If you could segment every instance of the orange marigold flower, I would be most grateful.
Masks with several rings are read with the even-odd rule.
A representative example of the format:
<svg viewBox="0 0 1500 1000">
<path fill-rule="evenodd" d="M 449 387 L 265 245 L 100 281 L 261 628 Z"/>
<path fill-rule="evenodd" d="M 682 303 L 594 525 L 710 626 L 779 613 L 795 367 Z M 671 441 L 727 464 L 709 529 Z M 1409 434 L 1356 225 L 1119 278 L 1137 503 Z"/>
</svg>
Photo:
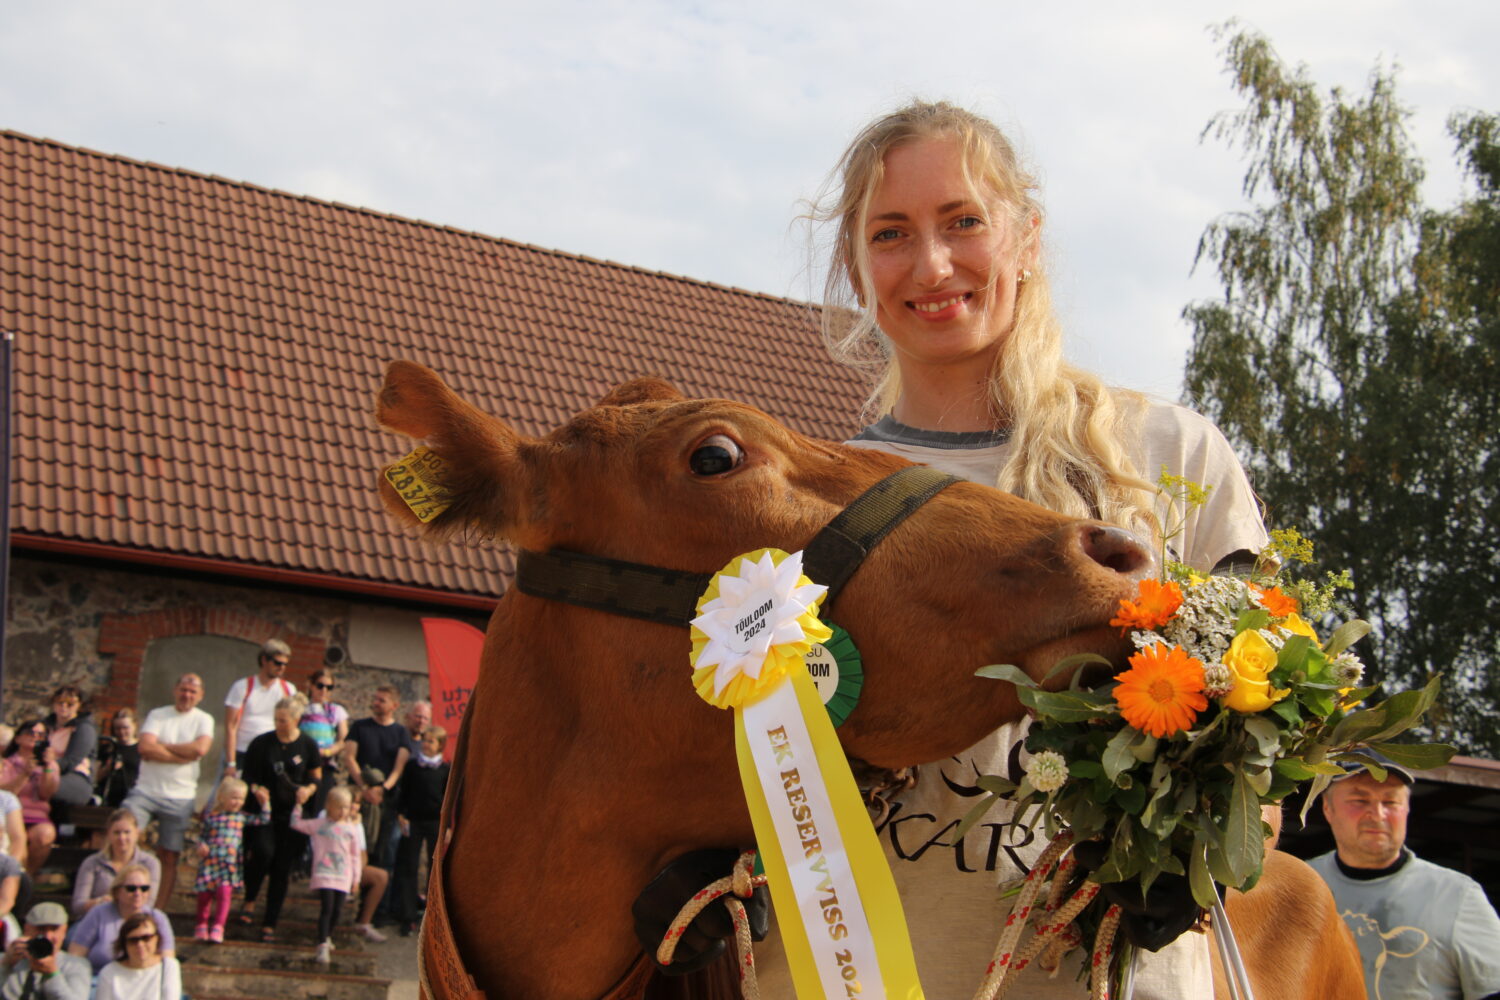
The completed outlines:
<svg viewBox="0 0 1500 1000">
<path fill-rule="evenodd" d="M 1188 655 L 1180 646 L 1167 647 L 1163 642 L 1140 651 L 1129 658 L 1130 669 L 1116 676 L 1115 698 L 1126 721 L 1137 729 L 1156 737 L 1168 736 L 1190 728 L 1200 712 L 1207 708 L 1208 700 L 1202 693 L 1204 685 L 1204 667 L 1201 661 Z"/>
<path fill-rule="evenodd" d="M 1131 629 L 1151 630 L 1165 625 L 1182 604 L 1183 596 L 1179 585 L 1174 581 L 1163 583 L 1153 579 L 1145 579 L 1139 582 L 1137 600 L 1121 599 L 1118 615 L 1110 621 L 1110 625 L 1120 627 L 1123 633 Z"/>
<path fill-rule="evenodd" d="M 1300 607 L 1296 599 L 1275 587 L 1261 587 L 1251 584 L 1250 588 L 1255 595 L 1260 604 L 1276 618 L 1282 618 L 1298 612 Z"/>
</svg>

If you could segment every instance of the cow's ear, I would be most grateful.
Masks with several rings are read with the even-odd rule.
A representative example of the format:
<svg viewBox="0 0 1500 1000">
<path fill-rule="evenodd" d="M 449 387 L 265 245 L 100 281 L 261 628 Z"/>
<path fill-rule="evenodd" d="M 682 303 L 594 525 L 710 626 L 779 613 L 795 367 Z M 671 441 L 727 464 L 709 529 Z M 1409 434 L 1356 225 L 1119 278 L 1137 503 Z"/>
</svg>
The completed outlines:
<svg viewBox="0 0 1500 1000">
<path fill-rule="evenodd" d="M 395 361 L 389 365 L 377 400 L 376 417 L 386 427 L 420 440 L 436 457 L 403 471 L 396 481 L 405 487 L 399 491 L 386 474 L 380 476 L 380 492 L 385 505 L 399 520 L 424 525 L 429 534 L 442 537 L 468 527 L 489 535 L 506 535 L 521 517 L 520 505 L 526 493 L 525 470 L 519 457 L 527 441 L 502 421 L 473 407 L 452 391 L 434 371 L 413 362 Z M 417 512 L 432 515 L 424 522 Z"/>
<path fill-rule="evenodd" d="M 677 401 L 686 398 L 677 389 L 664 379 L 652 377 L 641 377 L 621 384 L 605 395 L 599 402 L 599 406 L 624 406 L 653 401 Z"/>
</svg>

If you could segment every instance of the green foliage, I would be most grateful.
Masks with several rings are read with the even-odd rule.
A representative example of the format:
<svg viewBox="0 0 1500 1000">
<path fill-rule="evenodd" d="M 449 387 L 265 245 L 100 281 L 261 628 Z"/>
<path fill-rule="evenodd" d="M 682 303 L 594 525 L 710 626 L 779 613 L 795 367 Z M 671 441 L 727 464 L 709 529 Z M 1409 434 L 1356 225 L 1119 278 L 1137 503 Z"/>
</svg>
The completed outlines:
<svg viewBox="0 0 1500 1000">
<path fill-rule="evenodd" d="M 1190 404 L 1212 417 L 1236 446 L 1274 521 L 1300 525 L 1318 540 L 1315 568 L 1347 567 L 1353 580 L 1328 577 L 1318 588 L 1297 593 L 1309 615 L 1342 599 L 1375 627 L 1361 654 L 1373 666 L 1369 675 L 1392 688 L 1418 685 L 1440 671 L 1451 681 L 1428 720 L 1432 731 L 1474 753 L 1500 758 L 1500 563 L 1494 556 L 1500 495 L 1500 459 L 1496 431 L 1500 409 L 1500 116 L 1475 112 L 1454 116 L 1449 127 L 1475 190 L 1452 210 L 1432 210 L 1421 202 L 1422 165 L 1413 150 L 1392 72 L 1376 69 L 1364 94 L 1321 93 L 1302 68 L 1287 68 L 1262 36 L 1230 27 L 1223 30 L 1227 68 L 1247 105 L 1215 118 L 1205 132 L 1247 155 L 1244 194 L 1251 204 L 1210 224 L 1199 245 L 1198 261 L 1212 263 L 1223 287 L 1222 299 L 1192 303 L 1184 312 L 1195 332 L 1185 378 Z"/>
</svg>

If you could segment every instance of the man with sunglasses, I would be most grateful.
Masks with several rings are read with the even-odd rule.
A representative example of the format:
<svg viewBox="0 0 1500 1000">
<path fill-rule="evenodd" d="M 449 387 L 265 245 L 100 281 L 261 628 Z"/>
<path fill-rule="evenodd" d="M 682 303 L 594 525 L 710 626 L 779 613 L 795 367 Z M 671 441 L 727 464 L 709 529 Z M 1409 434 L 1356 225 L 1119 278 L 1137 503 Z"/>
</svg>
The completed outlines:
<svg viewBox="0 0 1500 1000">
<path fill-rule="evenodd" d="M 237 680 L 231 686 L 225 698 L 225 775 L 235 774 L 237 757 L 245 751 L 254 738 L 273 729 L 275 707 L 280 700 L 296 693 L 296 687 L 283 677 L 290 662 L 290 647 L 279 639 L 270 639 L 263 644 L 259 657 L 259 669 L 255 675 Z"/>
<path fill-rule="evenodd" d="M 34 905 L 26 915 L 24 934 L 9 944 L 0 963 L 4 978 L 0 985 L 0 1000 L 87 1000 L 90 990 L 91 968 L 87 959 L 68 954 L 63 947 L 68 928 L 67 910 L 58 902 L 46 901 Z"/>
<path fill-rule="evenodd" d="M 210 751 L 214 730 L 214 719 L 198 706 L 204 695 L 204 683 L 197 674 L 188 673 L 181 676 L 174 689 L 174 704 L 150 710 L 142 724 L 139 746 L 141 764 L 137 781 L 122 805 L 134 814 L 140 830 L 145 830 L 154 816 L 158 821 L 157 855 L 161 870 L 159 898 L 165 903 L 173 893 L 178 856 L 183 848 L 184 836 L 195 802 L 202 758 Z"/>
</svg>

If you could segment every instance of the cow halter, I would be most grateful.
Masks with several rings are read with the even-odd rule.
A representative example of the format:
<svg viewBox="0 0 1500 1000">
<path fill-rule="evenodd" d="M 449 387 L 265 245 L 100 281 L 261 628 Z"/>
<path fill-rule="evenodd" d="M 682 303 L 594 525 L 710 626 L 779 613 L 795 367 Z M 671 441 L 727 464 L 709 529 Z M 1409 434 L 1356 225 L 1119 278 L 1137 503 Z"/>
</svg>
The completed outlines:
<svg viewBox="0 0 1500 1000">
<path fill-rule="evenodd" d="M 519 551 L 514 585 L 524 594 L 664 624 L 686 627 L 697 614 L 696 605 L 714 575 L 662 568 L 556 549 L 545 552 Z M 870 487 L 820 530 L 803 552 L 803 571 L 808 578 L 829 588 L 823 606 L 829 607 L 875 545 L 908 516 L 957 479 L 924 466 L 911 466 L 895 472 Z"/>
</svg>

